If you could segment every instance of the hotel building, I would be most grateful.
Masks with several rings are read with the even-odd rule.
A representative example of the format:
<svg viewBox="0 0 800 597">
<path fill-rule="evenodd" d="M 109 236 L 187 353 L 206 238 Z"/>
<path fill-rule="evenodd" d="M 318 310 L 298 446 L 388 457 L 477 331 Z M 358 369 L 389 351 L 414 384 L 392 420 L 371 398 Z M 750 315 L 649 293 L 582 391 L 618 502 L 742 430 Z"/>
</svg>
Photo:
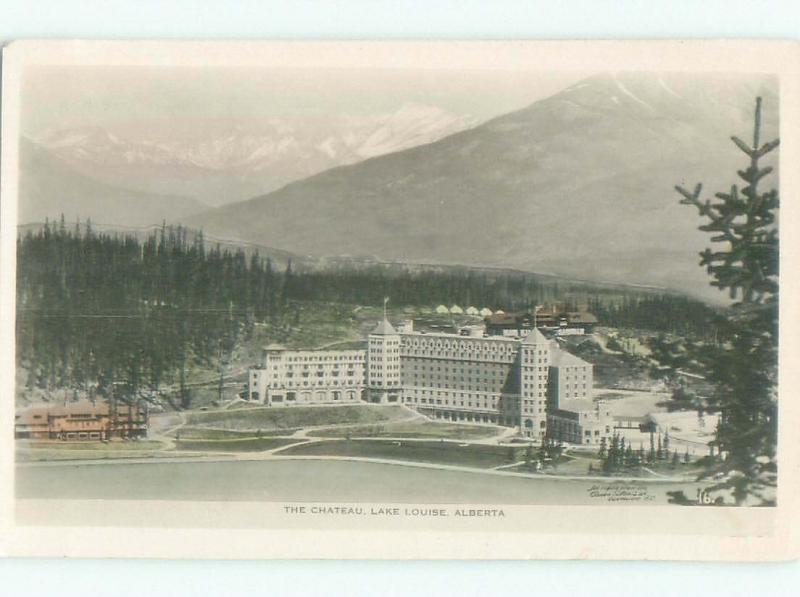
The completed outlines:
<svg viewBox="0 0 800 597">
<path fill-rule="evenodd" d="M 263 349 L 261 366 L 249 370 L 248 398 L 269 405 L 356 403 L 361 400 L 364 385 L 366 354 L 363 350 L 320 351 L 310 350 L 290 351 L 279 345 L 273 344 Z"/>
<path fill-rule="evenodd" d="M 584 438 L 584 427 L 590 429 L 593 444 L 595 429 L 605 430 L 605 417 L 591 404 L 592 366 L 559 348 L 537 329 L 529 330 L 524 337 L 484 336 L 482 330 L 473 330 L 471 335 L 415 332 L 410 321 L 395 329 L 385 318 L 368 336 L 366 350 L 332 351 L 290 351 L 275 345 L 265 348 L 262 363 L 251 370 L 247 398 L 271 405 L 352 403 L 361 400 L 374 403 L 401 403 L 431 418 L 457 422 L 487 423 L 519 428 L 523 436 L 540 439 L 548 435 L 557 439 Z M 568 403 L 580 408 L 575 429 L 572 418 L 562 424 L 562 415 L 555 416 Z"/>
</svg>

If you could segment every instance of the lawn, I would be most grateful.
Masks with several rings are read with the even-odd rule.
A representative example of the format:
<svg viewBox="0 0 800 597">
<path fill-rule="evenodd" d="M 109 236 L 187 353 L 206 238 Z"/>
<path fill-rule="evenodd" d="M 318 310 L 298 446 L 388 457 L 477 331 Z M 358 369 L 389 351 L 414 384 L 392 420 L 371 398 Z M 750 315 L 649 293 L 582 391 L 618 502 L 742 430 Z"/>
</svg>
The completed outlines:
<svg viewBox="0 0 800 597">
<path fill-rule="evenodd" d="M 458 444 L 450 442 L 357 440 L 332 440 L 299 445 L 282 450 L 280 455 L 331 456 L 374 458 L 453 465 L 487 469 L 514 462 L 522 454 L 519 449 L 499 446 Z"/>
<path fill-rule="evenodd" d="M 387 437 L 465 439 L 476 439 L 494 437 L 499 433 L 500 429 L 493 426 L 486 427 L 430 422 L 402 422 L 353 427 L 317 430 L 308 436 L 337 438 L 352 437 Z"/>
<path fill-rule="evenodd" d="M 196 427 L 213 427 L 234 430 L 292 430 L 301 427 L 342 424 L 377 423 L 399 418 L 407 414 L 400 406 L 390 405 L 343 405 L 337 406 L 292 407 L 267 407 L 193 412 L 188 417 L 188 425 Z"/>
<path fill-rule="evenodd" d="M 244 439 L 262 437 L 270 437 L 278 435 L 288 435 L 294 432 L 295 429 L 284 429 L 268 431 L 262 431 L 259 437 L 258 431 L 248 430 L 215 429 L 211 428 L 193 427 L 183 427 L 175 431 L 175 439 L 184 440 L 211 440 Z"/>
<path fill-rule="evenodd" d="M 162 451 L 164 444 L 156 441 L 104 442 L 69 442 L 53 441 L 51 442 L 34 442 L 23 444 L 17 443 L 16 459 L 20 462 L 29 461 L 44 461 L 67 460 L 143 458 L 165 455 L 168 453 Z"/>
<path fill-rule="evenodd" d="M 244 439 L 202 440 L 183 440 L 176 442 L 176 449 L 181 450 L 188 450 L 222 452 L 255 452 L 269 450 L 299 441 L 287 438 L 246 438 Z"/>
<path fill-rule="evenodd" d="M 161 448 L 164 445 L 158 441 L 140 440 L 142 441 L 112 441 L 108 442 L 94 441 L 64 441 L 30 442 L 29 447 L 35 449 L 70 450 L 89 451 L 147 451 Z"/>
</svg>

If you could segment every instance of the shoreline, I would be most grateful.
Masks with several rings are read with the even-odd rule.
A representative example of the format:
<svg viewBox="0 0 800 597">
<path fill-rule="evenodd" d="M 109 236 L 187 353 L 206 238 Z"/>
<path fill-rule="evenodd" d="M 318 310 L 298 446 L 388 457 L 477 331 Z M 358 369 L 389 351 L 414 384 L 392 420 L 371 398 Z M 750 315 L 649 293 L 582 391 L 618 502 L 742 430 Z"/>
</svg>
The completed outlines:
<svg viewBox="0 0 800 597">
<path fill-rule="evenodd" d="M 292 461 L 334 461 L 357 462 L 460 472 L 537 480 L 576 481 L 587 481 L 607 483 L 632 483 L 669 484 L 692 483 L 698 480 L 693 477 L 655 477 L 605 476 L 542 474 L 535 474 L 501 470 L 402 460 L 346 456 L 300 455 L 247 454 L 243 455 L 235 454 L 227 455 L 209 455 L 139 458 L 95 459 L 16 462 L 14 466 L 24 468 L 82 466 L 98 466 L 116 464 L 136 465 L 157 464 L 181 464 L 231 462 L 252 462 L 256 461 L 267 462 Z"/>
</svg>

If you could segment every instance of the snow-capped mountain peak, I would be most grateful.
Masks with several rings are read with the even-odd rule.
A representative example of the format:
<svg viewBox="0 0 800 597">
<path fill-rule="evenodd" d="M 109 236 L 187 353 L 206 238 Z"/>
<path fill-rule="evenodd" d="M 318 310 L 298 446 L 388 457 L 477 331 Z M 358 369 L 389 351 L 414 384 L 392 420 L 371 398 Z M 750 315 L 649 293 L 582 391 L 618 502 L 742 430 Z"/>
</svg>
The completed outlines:
<svg viewBox="0 0 800 597">
<path fill-rule="evenodd" d="M 362 143 L 357 152 L 361 157 L 373 157 L 436 141 L 444 136 L 469 128 L 478 123 L 469 117 L 455 115 L 440 108 L 412 102 L 403 105 L 400 109 L 390 116 Z"/>
<path fill-rule="evenodd" d="M 230 178 L 233 183 L 221 195 L 219 185 L 208 189 L 215 196 L 203 196 L 204 185 L 186 181 L 186 194 L 213 203 L 226 202 L 245 198 L 242 193 L 258 194 L 330 168 L 428 143 L 477 124 L 473 118 L 453 114 L 436 106 L 410 102 L 387 114 L 358 116 L 338 115 L 325 118 L 271 117 L 254 122 L 193 123 L 179 134 L 174 127 L 164 123 L 138 124 L 135 128 L 86 126 L 48 130 L 36 136 L 33 140 L 84 173 L 124 187 L 182 194 L 181 181 L 166 173 L 180 167 L 181 177 L 188 177 L 197 170 L 217 178 Z M 159 177 L 171 176 L 169 183 L 161 184 Z"/>
</svg>

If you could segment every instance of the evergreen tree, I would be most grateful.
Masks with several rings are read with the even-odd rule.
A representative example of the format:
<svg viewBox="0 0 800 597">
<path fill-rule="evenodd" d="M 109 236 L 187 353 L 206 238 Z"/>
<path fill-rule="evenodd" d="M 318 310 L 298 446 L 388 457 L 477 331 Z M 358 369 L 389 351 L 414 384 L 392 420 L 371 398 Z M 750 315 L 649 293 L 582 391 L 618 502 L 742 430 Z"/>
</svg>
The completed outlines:
<svg viewBox="0 0 800 597">
<path fill-rule="evenodd" d="M 619 451 L 619 436 L 615 433 L 612 438 L 611 445 L 609 451 L 609 455 L 610 467 L 611 471 L 616 471 L 618 467 Z"/>
<path fill-rule="evenodd" d="M 544 464 L 548 456 L 546 441 L 547 443 L 547 439 L 546 439 L 539 445 L 538 455 L 538 459 L 540 463 Z"/>
<path fill-rule="evenodd" d="M 675 187 L 683 197 L 681 203 L 696 207 L 705 223 L 699 229 L 713 234 L 710 241 L 721 244 L 717 250 L 706 249 L 701 255 L 700 265 L 705 267 L 711 278 L 711 285 L 728 292 L 735 303 L 720 325 L 729 339 L 726 343 L 695 348 L 692 355 L 703 365 L 708 380 L 717 387 L 708 407 L 721 411 L 720 423 L 716 439 L 720 452 L 725 455 L 706 473 L 723 476 L 712 490 L 731 490 L 737 504 L 743 504 L 750 496 L 765 503 L 772 503 L 777 476 L 776 450 L 777 438 L 778 263 L 779 245 L 776 219 L 779 203 L 778 190 L 760 191 L 758 185 L 773 169 L 760 166 L 760 160 L 778 147 L 779 141 L 760 142 L 762 101 L 759 97 L 756 102 L 752 145 L 732 136 L 733 143 L 749 158 L 749 165 L 737 174 L 747 184 L 741 189 L 734 183 L 728 192 L 717 193 L 714 201 L 701 199 L 702 185 L 698 184 L 692 192 L 680 187 Z"/>
</svg>

